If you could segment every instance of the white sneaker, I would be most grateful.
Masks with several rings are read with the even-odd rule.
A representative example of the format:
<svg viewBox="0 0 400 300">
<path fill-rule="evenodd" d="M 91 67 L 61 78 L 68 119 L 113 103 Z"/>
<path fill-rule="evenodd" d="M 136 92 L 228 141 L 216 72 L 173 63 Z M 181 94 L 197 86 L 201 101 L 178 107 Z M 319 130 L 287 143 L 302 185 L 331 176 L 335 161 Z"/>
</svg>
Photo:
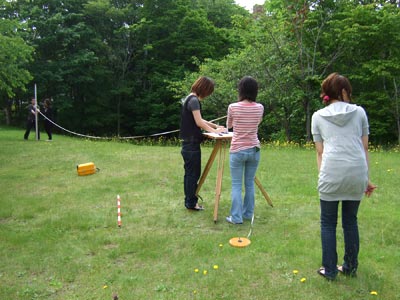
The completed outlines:
<svg viewBox="0 0 400 300">
<path fill-rule="evenodd" d="M 242 222 L 238 223 L 237 223 L 232 220 L 232 216 L 228 216 L 227 218 L 226 216 L 226 220 L 228 223 L 235 224 L 242 224 Z"/>
</svg>

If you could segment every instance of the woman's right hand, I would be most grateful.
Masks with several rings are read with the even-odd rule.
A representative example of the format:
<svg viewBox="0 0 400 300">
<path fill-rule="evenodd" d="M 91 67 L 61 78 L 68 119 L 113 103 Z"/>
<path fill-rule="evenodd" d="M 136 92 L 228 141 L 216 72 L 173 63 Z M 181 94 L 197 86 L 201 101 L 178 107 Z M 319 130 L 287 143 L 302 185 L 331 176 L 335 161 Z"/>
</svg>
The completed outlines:
<svg viewBox="0 0 400 300">
<path fill-rule="evenodd" d="M 219 134 L 220 133 L 226 133 L 228 130 L 223 126 L 217 126 L 219 127 L 215 128 L 215 133 Z"/>
</svg>

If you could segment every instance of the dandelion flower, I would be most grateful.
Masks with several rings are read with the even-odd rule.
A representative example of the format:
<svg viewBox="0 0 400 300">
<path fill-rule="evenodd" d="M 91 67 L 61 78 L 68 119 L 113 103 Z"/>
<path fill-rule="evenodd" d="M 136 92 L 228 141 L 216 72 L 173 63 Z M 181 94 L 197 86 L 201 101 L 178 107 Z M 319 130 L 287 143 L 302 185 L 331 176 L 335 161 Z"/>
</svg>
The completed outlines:
<svg viewBox="0 0 400 300">
<path fill-rule="evenodd" d="M 194 272 L 198 273 L 199 271 L 200 270 L 196 268 L 195 270 L 194 268 Z"/>
<path fill-rule="evenodd" d="M 220 267 L 218 265 L 214 265 L 213 268 L 215 270 L 216 270 Z"/>
<path fill-rule="evenodd" d="M 371 291 L 370 294 L 373 295 L 377 295 L 379 294 L 375 291 Z"/>
<path fill-rule="evenodd" d="M 300 281 L 303 283 L 306 282 L 306 278 L 304 277 L 302 278 L 301 279 Z"/>
<path fill-rule="evenodd" d="M 203 274 L 206 275 L 207 275 L 208 271 L 207 273 L 207 270 L 203 270 Z"/>
<path fill-rule="evenodd" d="M 223 246 L 223 244 L 219 244 L 219 247 L 222 248 Z"/>
<path fill-rule="evenodd" d="M 105 285 L 104 284 L 103 289 L 107 289 L 108 287 L 109 286 Z"/>
<path fill-rule="evenodd" d="M 295 275 L 299 273 L 299 271 L 295 269 L 294 271 L 293 269 L 293 274 L 295 274 Z"/>
</svg>

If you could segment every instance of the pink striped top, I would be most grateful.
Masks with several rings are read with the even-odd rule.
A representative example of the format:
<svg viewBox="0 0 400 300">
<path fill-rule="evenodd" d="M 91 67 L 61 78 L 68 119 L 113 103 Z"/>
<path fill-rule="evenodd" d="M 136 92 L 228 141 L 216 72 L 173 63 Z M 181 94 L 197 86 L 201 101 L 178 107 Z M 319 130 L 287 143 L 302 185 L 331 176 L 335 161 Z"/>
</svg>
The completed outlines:
<svg viewBox="0 0 400 300">
<path fill-rule="evenodd" d="M 260 147 L 260 143 L 258 137 L 258 126 L 263 118 L 264 108 L 262 104 L 255 102 L 249 102 L 241 101 L 234 103 L 230 104 L 228 108 L 227 123 L 227 128 L 229 129 L 233 128 L 233 137 L 231 142 L 230 151 L 232 153 L 247 149 L 254 147 Z"/>
</svg>

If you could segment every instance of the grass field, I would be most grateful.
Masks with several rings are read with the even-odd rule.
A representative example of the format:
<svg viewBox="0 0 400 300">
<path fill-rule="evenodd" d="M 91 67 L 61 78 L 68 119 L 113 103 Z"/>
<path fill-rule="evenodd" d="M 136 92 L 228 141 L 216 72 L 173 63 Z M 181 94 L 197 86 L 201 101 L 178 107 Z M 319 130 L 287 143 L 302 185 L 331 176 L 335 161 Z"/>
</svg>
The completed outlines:
<svg viewBox="0 0 400 300">
<path fill-rule="evenodd" d="M 218 222 L 214 223 L 213 214 L 216 166 L 213 167 L 201 191 L 206 210 L 202 212 L 188 212 L 183 205 L 183 165 L 179 146 L 147 146 L 115 141 L 93 141 L 56 135 L 53 142 L 35 141 L 33 134 L 28 141 L 23 141 L 23 130 L 0 127 L 0 300 L 29 299 L 97 299 L 113 299 L 116 294 L 120 300 L 141 299 L 387 299 L 399 299 L 400 259 L 399 244 L 400 213 L 399 190 L 400 156 L 399 151 L 373 151 L 370 155 L 372 181 L 379 186 L 373 196 L 363 200 L 359 214 L 361 245 L 358 278 L 339 277 L 335 282 L 327 282 L 316 273 L 321 261 L 319 221 L 319 202 L 316 187 L 317 175 L 315 153 L 312 147 L 305 148 L 283 145 L 263 145 L 262 160 L 257 175 L 273 201 L 274 207 L 269 207 L 257 188 L 255 217 L 250 246 L 241 249 L 229 246 L 230 238 L 249 234 L 250 222 L 233 226 L 224 221 L 230 210 L 230 179 L 228 162 L 225 166 Z M 101 172 L 88 176 L 77 176 L 76 165 L 91 161 L 95 163 Z M 118 228 L 116 198 L 119 193 L 121 197 L 122 213 L 122 227 Z M 343 241 L 339 220 L 338 229 L 338 256 L 343 257 Z M 213 147 L 205 145 L 202 149 L 204 167 Z"/>
</svg>

